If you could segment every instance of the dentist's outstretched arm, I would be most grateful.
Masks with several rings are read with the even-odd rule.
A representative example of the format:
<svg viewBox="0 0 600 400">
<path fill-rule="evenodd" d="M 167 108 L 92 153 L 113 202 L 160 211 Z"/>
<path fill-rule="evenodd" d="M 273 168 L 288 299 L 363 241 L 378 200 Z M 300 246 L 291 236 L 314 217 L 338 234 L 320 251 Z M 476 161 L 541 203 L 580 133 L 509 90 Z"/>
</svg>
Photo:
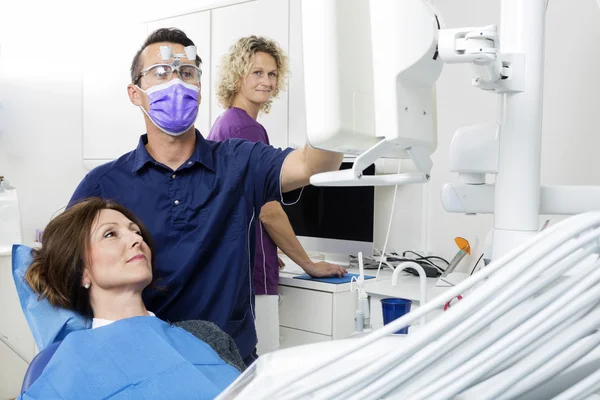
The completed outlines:
<svg viewBox="0 0 600 400">
<path fill-rule="evenodd" d="M 339 170 L 341 164 L 343 159 L 344 154 L 315 149 L 306 144 L 303 149 L 296 150 L 289 154 L 283 165 L 281 175 L 281 186 L 282 192 L 288 192 L 299 188 L 308 185 L 311 176 L 319 173 Z"/>
</svg>

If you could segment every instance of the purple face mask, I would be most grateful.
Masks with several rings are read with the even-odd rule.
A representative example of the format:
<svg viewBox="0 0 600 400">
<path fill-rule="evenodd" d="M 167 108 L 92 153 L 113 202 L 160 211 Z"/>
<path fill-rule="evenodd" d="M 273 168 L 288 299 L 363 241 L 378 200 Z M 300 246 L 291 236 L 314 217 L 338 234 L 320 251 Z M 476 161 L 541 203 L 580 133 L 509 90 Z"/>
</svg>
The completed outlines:
<svg viewBox="0 0 600 400">
<path fill-rule="evenodd" d="M 176 78 L 166 83 L 154 86 L 145 91 L 147 93 L 149 101 L 149 111 L 147 112 L 141 107 L 144 112 L 156 126 L 164 132 L 172 136 L 178 136 L 182 134 L 192 127 L 196 119 L 198 111 L 198 96 L 199 88 L 191 84 L 187 84 Z"/>
</svg>

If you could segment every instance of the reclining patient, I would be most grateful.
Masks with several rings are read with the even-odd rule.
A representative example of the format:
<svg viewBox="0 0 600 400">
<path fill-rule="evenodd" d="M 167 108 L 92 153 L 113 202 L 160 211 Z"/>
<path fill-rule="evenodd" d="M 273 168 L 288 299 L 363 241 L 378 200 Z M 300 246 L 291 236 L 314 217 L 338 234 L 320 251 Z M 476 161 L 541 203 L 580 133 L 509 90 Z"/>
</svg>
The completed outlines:
<svg viewBox="0 0 600 400">
<path fill-rule="evenodd" d="M 63 399 L 146 398 L 207 399 L 217 397 L 241 372 L 223 360 L 208 344 L 181 328 L 173 326 L 159 319 L 145 308 L 141 295 L 144 288 L 153 284 L 162 290 L 162 282 L 153 281 L 153 244 L 148 231 L 137 217 L 120 205 L 97 198 L 91 198 L 70 208 L 50 222 L 45 231 L 43 248 L 35 252 L 33 262 L 24 276 L 32 289 L 53 305 L 72 310 L 93 319 L 92 328 L 69 333 L 63 340 L 38 379 L 20 397 L 24 399 L 59 398 Z"/>
</svg>

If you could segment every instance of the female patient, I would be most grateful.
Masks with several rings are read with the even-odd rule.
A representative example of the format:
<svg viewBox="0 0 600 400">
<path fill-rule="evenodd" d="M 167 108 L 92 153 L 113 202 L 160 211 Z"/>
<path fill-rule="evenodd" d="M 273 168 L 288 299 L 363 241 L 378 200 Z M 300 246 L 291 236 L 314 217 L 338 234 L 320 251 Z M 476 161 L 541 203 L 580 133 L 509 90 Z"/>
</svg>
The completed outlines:
<svg viewBox="0 0 600 400">
<path fill-rule="evenodd" d="M 212 348 L 183 329 L 172 326 L 156 317 L 146 309 L 142 300 L 142 291 L 153 282 L 153 244 L 149 233 L 137 217 L 120 205 L 97 198 L 92 198 L 72 207 L 50 222 L 45 232 L 43 248 L 36 252 L 33 263 L 26 272 L 26 280 L 33 289 L 52 304 L 78 312 L 93 319 L 92 329 L 70 333 L 62 342 L 41 375 L 21 397 L 26 398 L 105 398 L 117 395 L 129 398 L 155 398 L 202 399 L 215 397 L 239 375 L 239 371 L 222 360 Z"/>
</svg>

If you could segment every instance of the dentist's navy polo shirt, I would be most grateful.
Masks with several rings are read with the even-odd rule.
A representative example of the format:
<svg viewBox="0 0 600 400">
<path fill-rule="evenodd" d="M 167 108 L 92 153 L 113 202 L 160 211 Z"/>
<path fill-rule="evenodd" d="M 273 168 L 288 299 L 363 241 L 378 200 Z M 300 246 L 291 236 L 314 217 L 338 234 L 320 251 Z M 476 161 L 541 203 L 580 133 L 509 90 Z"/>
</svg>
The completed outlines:
<svg viewBox="0 0 600 400">
<path fill-rule="evenodd" d="M 113 200 L 123 205 L 138 216 L 150 231 L 156 245 L 156 265 L 161 279 L 157 284 L 163 291 L 146 289 L 143 294 L 146 307 L 162 319 L 171 322 L 200 319 L 214 322 L 234 339 L 243 358 L 247 358 L 253 351 L 257 342 L 253 313 L 252 274 L 255 245 L 255 223 L 265 202 L 281 200 L 280 175 L 283 162 L 292 149 L 280 150 L 264 144 L 235 139 L 219 142 L 207 141 L 196 130 L 196 148 L 190 159 L 175 171 L 155 161 L 146 150 L 147 134 L 141 137 L 137 148 L 116 160 L 100 166 L 89 172 L 79 185 L 69 204 L 94 196 Z"/>
</svg>

